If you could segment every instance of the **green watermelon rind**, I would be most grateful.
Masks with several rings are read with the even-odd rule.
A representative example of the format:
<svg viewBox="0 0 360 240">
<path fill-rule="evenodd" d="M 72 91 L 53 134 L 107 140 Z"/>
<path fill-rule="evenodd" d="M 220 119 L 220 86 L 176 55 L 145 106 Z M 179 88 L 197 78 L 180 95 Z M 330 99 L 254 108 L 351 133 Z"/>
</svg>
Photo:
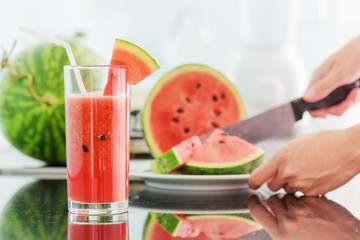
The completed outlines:
<svg viewBox="0 0 360 240">
<path fill-rule="evenodd" d="M 245 174 L 249 174 L 256 168 L 262 164 L 264 160 L 265 151 L 258 149 L 257 151 L 246 158 L 238 161 L 234 161 L 225 163 L 205 163 L 199 162 L 192 160 L 188 161 L 179 171 L 184 174 L 195 175 L 222 175 Z"/>
<path fill-rule="evenodd" d="M 164 84 L 171 79 L 172 79 L 177 75 L 184 72 L 193 70 L 194 71 L 200 71 L 205 72 L 214 76 L 222 82 L 227 85 L 233 94 L 239 104 L 240 113 L 244 120 L 246 117 L 245 107 L 243 101 L 239 93 L 236 88 L 228 78 L 220 72 L 213 68 L 205 65 L 193 63 L 191 64 L 181 65 L 175 68 L 163 75 L 154 87 L 150 92 L 148 96 L 142 111 L 141 116 L 141 120 L 144 138 L 146 141 L 148 147 L 155 158 L 160 156 L 163 152 L 159 148 L 155 142 L 151 129 L 151 124 L 149 120 L 150 119 L 151 105 L 153 99 L 161 89 Z"/>
<path fill-rule="evenodd" d="M 144 240 L 150 240 L 150 239 L 152 232 L 151 230 L 155 227 L 154 226 L 157 222 L 156 220 L 152 218 L 150 214 L 148 214 L 144 224 L 142 238 Z"/>
<path fill-rule="evenodd" d="M 163 174 L 171 172 L 172 170 L 177 168 L 184 163 L 181 159 L 180 155 L 174 146 L 173 148 L 168 151 L 159 157 L 152 160 L 151 165 L 153 172 L 157 173 L 158 174 Z"/>
<path fill-rule="evenodd" d="M 180 227 L 183 220 L 178 217 L 174 214 L 168 213 L 163 213 L 151 212 L 150 214 L 153 219 L 160 224 L 162 228 L 170 234 L 170 235 L 175 236 Z"/>
</svg>

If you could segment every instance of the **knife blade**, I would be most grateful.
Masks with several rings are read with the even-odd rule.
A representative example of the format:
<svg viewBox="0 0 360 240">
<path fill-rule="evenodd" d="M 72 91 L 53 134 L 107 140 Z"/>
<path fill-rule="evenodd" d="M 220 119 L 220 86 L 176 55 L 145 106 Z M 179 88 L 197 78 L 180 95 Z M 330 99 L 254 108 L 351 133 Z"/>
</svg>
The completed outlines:
<svg viewBox="0 0 360 240">
<path fill-rule="evenodd" d="M 311 103 L 304 101 L 301 97 L 290 102 L 275 108 L 269 110 L 251 118 L 241 121 L 235 123 L 226 127 L 222 128 L 225 132 L 231 135 L 237 136 L 253 144 L 275 137 L 283 133 L 290 131 L 296 122 L 302 119 L 304 113 L 307 111 L 319 109 L 324 109 L 335 105 L 345 100 L 352 89 L 360 87 L 360 79 L 351 84 L 341 86 L 337 88 L 326 97 L 319 101 Z M 206 139 L 209 133 L 200 136 L 201 139 Z"/>
</svg>

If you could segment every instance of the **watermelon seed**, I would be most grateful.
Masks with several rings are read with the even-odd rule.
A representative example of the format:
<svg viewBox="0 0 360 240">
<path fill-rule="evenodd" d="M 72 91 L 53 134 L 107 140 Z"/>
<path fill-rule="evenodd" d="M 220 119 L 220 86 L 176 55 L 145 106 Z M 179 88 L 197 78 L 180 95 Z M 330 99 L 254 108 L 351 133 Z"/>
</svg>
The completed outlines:
<svg viewBox="0 0 360 240">
<path fill-rule="evenodd" d="M 219 141 L 220 144 L 224 144 L 225 142 L 222 140 Z"/>
<path fill-rule="evenodd" d="M 217 101 L 217 96 L 216 95 L 212 95 L 214 96 L 212 97 L 214 101 Z"/>
<path fill-rule="evenodd" d="M 214 109 L 214 112 L 216 116 L 220 116 L 222 114 L 221 110 L 217 109 Z"/>
<path fill-rule="evenodd" d="M 112 79 L 118 79 L 118 77 L 117 73 L 114 73 L 113 71 L 112 75 Z"/>
<path fill-rule="evenodd" d="M 199 83 L 197 83 L 196 87 L 198 90 L 201 86 L 201 84 Z"/>
<path fill-rule="evenodd" d="M 191 103 L 191 99 L 188 97 L 185 98 L 186 102 Z"/>
<path fill-rule="evenodd" d="M 87 147 L 84 145 L 82 145 L 82 148 L 84 152 L 88 153 L 89 151 L 88 147 Z"/>
<path fill-rule="evenodd" d="M 183 113 L 185 111 L 181 108 L 178 108 L 177 111 L 179 113 Z"/>
<path fill-rule="evenodd" d="M 191 130 L 189 128 L 185 128 L 184 131 L 186 133 L 187 133 Z"/>
<path fill-rule="evenodd" d="M 214 128 L 218 128 L 220 126 L 216 123 L 212 122 L 211 124 Z"/>
<path fill-rule="evenodd" d="M 221 98 L 225 99 L 224 98 L 226 97 L 225 93 L 222 93 Z"/>
<path fill-rule="evenodd" d="M 175 117 L 172 119 L 172 121 L 177 122 L 179 122 L 179 119 Z"/>
<path fill-rule="evenodd" d="M 105 134 L 101 134 L 103 135 L 98 136 L 98 139 L 102 140 L 106 140 L 107 138 Z"/>
</svg>

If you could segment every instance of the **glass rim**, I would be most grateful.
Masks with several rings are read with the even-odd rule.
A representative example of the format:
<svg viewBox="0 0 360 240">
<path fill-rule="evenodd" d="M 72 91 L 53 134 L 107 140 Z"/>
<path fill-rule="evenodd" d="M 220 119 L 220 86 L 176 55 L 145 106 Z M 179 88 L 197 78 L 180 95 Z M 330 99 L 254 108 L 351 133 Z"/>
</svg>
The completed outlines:
<svg viewBox="0 0 360 240">
<path fill-rule="evenodd" d="M 107 68 L 111 68 L 126 69 L 126 66 L 124 65 L 66 65 L 65 64 L 64 69 L 94 69 Z"/>
</svg>

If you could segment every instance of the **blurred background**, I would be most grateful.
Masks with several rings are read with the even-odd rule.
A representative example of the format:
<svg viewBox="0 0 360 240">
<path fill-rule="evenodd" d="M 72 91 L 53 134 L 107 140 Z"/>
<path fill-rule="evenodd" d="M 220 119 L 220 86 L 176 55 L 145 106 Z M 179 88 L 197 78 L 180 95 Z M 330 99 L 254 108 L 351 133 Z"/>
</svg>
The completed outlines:
<svg viewBox="0 0 360 240">
<path fill-rule="evenodd" d="M 109 0 L 98 1 L 90 0 L 64 1 L 42 0 L 16 0 L 7 2 L 2 7 L 3 11 L 0 15 L 0 50 L 9 50 L 16 38 L 17 44 L 13 55 L 41 41 L 17 30 L 20 25 L 24 25 L 35 30 L 55 36 L 62 39 L 73 39 L 77 33 L 85 34 L 81 41 L 106 59 L 110 59 L 115 38 L 121 38 L 135 43 L 145 49 L 158 61 L 162 68 L 133 89 L 132 108 L 140 110 L 151 87 L 168 70 L 180 64 L 189 62 L 207 64 L 221 71 L 235 84 L 243 98 L 248 116 L 250 116 L 300 96 L 305 89 L 314 69 L 328 57 L 360 32 L 360 16 L 357 11 L 360 6 L 360 2 L 355 0 L 226 0 L 220 1 L 210 0 L 169 0 L 121 0 L 117 1 Z M 8 146 L 7 142 L 0 134 L 0 150 Z"/>
<path fill-rule="evenodd" d="M 2 3 L 0 18 L 0 50 L 9 50 L 16 38 L 17 44 L 13 55 L 41 41 L 31 36 L 18 32 L 18 26 L 23 25 L 33 29 L 65 40 L 71 39 L 78 33 L 83 34 L 82 43 L 105 58 L 110 59 L 115 38 L 125 39 L 142 47 L 158 61 L 162 68 L 146 80 L 132 89 L 132 110 L 140 110 L 150 89 L 162 75 L 172 68 L 184 63 L 200 63 L 209 65 L 224 73 L 235 85 L 243 98 L 248 117 L 301 96 L 310 80 L 313 71 L 327 58 L 351 39 L 360 34 L 360 1 L 354 0 L 196 0 L 104 0 L 100 1 L 90 0 L 64 0 L 60 1 L 48 0 L 13 0 Z M 319 119 L 309 119 L 303 124 L 314 124 L 321 129 L 343 127 L 356 123 L 360 117 L 359 105 L 350 110 L 341 118 L 331 117 L 327 120 Z M 13 149 L 0 131 L 0 166 L 13 166 L 8 159 L 23 159 L 26 166 L 37 166 L 39 163 Z"/>
</svg>

